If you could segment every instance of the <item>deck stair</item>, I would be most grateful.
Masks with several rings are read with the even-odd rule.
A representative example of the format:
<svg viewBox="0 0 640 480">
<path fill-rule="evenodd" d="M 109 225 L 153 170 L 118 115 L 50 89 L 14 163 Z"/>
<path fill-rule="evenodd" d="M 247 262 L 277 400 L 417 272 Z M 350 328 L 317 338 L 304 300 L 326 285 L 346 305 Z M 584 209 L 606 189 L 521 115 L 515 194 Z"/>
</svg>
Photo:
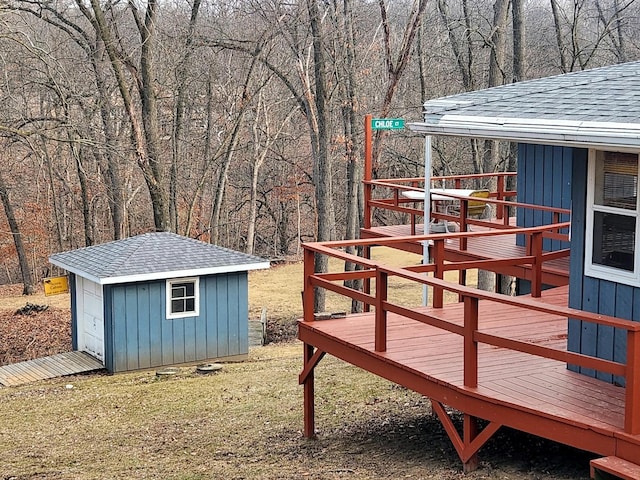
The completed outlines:
<svg viewBox="0 0 640 480">
<path fill-rule="evenodd" d="M 640 465 L 632 463 L 628 461 L 615 456 L 609 456 L 591 460 L 590 464 L 591 478 L 595 480 L 616 480 L 620 479 L 625 480 L 640 480 Z"/>
</svg>

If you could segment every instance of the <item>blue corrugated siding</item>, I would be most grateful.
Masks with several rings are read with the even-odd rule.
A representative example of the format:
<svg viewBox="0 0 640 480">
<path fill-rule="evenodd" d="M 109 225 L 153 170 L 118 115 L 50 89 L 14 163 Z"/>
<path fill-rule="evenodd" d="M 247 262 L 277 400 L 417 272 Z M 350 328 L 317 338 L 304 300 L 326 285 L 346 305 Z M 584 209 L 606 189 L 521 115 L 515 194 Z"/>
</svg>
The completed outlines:
<svg viewBox="0 0 640 480">
<path fill-rule="evenodd" d="M 570 275 L 569 306 L 591 312 L 604 314 L 626 319 L 640 320 L 640 288 L 619 284 L 613 280 L 603 280 L 584 276 L 586 196 L 587 184 L 587 150 L 577 148 L 574 153 L 572 200 L 573 206 Z M 616 361 L 626 363 L 626 331 L 574 320 L 570 320 L 568 334 L 568 350 Z M 579 369 L 574 366 L 569 366 L 573 370 L 624 386 L 624 379 L 590 369 Z"/>
<path fill-rule="evenodd" d="M 123 371 L 211 359 L 248 353 L 248 284 L 246 271 L 200 278 L 200 316 L 180 319 L 166 319 L 165 299 L 166 291 L 166 281 L 158 281 L 112 286 L 109 298 L 113 327 L 109 339 L 104 341 L 113 343 L 113 365 L 111 372 Z"/>
<path fill-rule="evenodd" d="M 104 341 L 104 366 L 108 371 L 113 372 L 115 363 L 114 358 L 113 324 L 112 320 L 113 316 L 112 287 L 111 285 L 104 285 L 102 288 L 103 295 Z"/>
<path fill-rule="evenodd" d="M 578 309 L 582 308 L 584 265 L 584 241 L 586 200 L 587 150 L 575 150 L 574 155 L 572 182 L 572 229 L 570 267 L 569 306 Z M 570 318 L 568 326 L 568 339 L 567 343 L 569 351 L 580 352 L 582 341 L 582 323 Z M 571 370 L 577 371 L 577 367 L 569 366 Z"/>
<path fill-rule="evenodd" d="M 520 144 L 518 150 L 517 192 L 519 202 L 537 205 L 571 209 L 571 181 L 573 149 L 566 147 L 524 144 Z M 527 227 L 538 226 L 553 221 L 551 212 L 536 211 L 529 209 L 518 209 L 516 216 L 518 226 Z M 569 247 L 568 243 L 555 240 L 545 239 L 542 247 L 546 250 L 551 251 Z M 517 237 L 517 244 L 523 246 L 526 240 L 522 234 Z M 560 221 L 569 221 L 568 215 Z"/>
<path fill-rule="evenodd" d="M 71 307 L 71 328 L 72 348 L 74 351 L 78 349 L 78 329 L 77 306 L 77 298 L 76 277 L 74 273 L 69 273 L 69 278 L 68 280 L 70 289 Z"/>
</svg>

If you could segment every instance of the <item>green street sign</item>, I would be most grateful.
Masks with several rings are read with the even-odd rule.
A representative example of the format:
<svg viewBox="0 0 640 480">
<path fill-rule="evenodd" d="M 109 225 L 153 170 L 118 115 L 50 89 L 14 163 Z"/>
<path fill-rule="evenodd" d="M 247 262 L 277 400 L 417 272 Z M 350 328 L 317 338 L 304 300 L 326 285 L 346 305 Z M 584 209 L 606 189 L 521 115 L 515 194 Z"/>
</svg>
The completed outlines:
<svg viewBox="0 0 640 480">
<path fill-rule="evenodd" d="M 371 126 L 372 130 L 390 130 L 403 129 L 405 123 L 404 119 L 398 119 L 385 118 L 381 119 L 372 119 L 372 123 Z"/>
</svg>

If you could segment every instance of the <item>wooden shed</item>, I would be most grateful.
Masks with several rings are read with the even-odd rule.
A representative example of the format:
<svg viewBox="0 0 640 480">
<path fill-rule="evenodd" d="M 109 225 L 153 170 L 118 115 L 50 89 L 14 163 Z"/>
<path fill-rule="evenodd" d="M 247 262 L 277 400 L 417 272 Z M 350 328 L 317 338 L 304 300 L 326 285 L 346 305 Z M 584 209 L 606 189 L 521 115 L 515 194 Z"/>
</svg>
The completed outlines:
<svg viewBox="0 0 640 480">
<path fill-rule="evenodd" d="M 103 244 L 51 255 L 49 262 L 70 272 L 73 349 L 87 352 L 101 361 L 110 373 L 208 360 L 241 360 L 248 354 L 248 270 L 269 268 L 269 262 L 256 257 L 167 232 L 145 234 Z"/>
</svg>

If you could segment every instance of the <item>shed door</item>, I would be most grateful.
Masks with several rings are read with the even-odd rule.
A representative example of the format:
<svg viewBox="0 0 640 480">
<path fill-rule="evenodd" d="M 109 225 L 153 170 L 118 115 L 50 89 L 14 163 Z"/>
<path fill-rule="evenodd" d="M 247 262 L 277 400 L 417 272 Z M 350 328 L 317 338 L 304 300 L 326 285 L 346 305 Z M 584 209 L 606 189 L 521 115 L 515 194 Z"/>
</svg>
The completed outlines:
<svg viewBox="0 0 640 480">
<path fill-rule="evenodd" d="M 85 351 L 100 360 L 104 362 L 104 326 L 103 303 L 102 289 L 101 285 L 84 278 L 77 276 L 77 281 L 78 303 L 77 302 L 78 334 L 78 350 Z"/>
</svg>

